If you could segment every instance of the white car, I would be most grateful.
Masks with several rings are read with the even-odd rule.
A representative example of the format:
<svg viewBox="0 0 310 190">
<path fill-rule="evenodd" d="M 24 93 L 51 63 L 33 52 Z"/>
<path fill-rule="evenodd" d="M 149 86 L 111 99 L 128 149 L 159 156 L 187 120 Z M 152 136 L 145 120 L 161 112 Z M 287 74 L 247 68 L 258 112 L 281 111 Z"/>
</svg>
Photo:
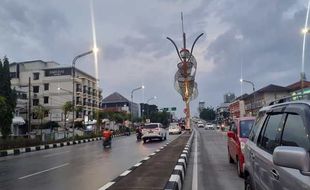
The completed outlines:
<svg viewBox="0 0 310 190">
<path fill-rule="evenodd" d="M 181 129 L 178 124 L 179 123 L 170 123 L 169 130 L 169 134 L 181 134 Z"/>
<path fill-rule="evenodd" d="M 197 128 L 203 128 L 205 126 L 203 122 L 198 122 L 197 126 L 199 127 Z"/>
<path fill-rule="evenodd" d="M 148 140 L 158 139 L 161 140 L 166 140 L 167 138 L 167 131 L 163 126 L 161 123 L 149 123 L 144 126 L 142 130 L 142 139 L 144 143 Z"/>
<path fill-rule="evenodd" d="M 204 129 L 209 130 L 214 130 L 215 129 L 214 124 L 210 123 L 207 123 L 204 128 Z"/>
</svg>

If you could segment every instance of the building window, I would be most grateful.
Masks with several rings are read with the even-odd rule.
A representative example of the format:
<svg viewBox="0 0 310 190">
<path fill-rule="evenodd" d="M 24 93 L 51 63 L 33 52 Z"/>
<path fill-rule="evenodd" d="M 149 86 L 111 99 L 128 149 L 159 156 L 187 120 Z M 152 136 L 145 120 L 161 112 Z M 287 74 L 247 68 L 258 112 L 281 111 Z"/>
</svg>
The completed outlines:
<svg viewBox="0 0 310 190">
<path fill-rule="evenodd" d="M 45 96 L 44 99 L 44 104 L 48 104 L 49 102 L 49 97 Z"/>
<path fill-rule="evenodd" d="M 44 90 L 47 91 L 49 90 L 49 83 L 45 83 L 44 86 Z"/>
<path fill-rule="evenodd" d="M 39 80 L 39 77 L 40 73 L 36 72 L 38 73 L 33 73 L 33 80 Z"/>
<path fill-rule="evenodd" d="M 39 86 L 33 86 L 33 92 L 35 93 L 39 93 Z"/>
<path fill-rule="evenodd" d="M 33 99 L 33 106 L 38 106 L 39 104 L 39 99 Z"/>
</svg>

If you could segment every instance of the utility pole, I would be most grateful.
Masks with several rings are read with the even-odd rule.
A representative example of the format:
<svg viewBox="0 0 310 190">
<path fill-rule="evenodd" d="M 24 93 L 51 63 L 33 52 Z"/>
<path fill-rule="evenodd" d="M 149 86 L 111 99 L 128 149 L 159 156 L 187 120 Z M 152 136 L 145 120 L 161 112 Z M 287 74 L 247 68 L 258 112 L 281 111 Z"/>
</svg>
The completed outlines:
<svg viewBox="0 0 310 190">
<path fill-rule="evenodd" d="M 31 126 L 31 114 L 32 116 L 31 111 L 31 77 L 29 77 L 28 84 L 28 131 L 29 135 L 28 138 L 30 138 Z"/>
</svg>

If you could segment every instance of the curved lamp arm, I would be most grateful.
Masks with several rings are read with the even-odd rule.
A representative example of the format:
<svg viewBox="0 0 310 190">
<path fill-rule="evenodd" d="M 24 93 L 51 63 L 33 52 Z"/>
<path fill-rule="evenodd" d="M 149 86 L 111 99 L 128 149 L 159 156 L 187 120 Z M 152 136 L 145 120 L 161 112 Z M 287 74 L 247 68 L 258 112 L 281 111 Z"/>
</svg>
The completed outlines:
<svg viewBox="0 0 310 190">
<path fill-rule="evenodd" d="M 188 60 L 189 62 L 192 56 L 193 49 L 196 43 L 201 36 L 205 34 L 203 33 L 201 33 L 195 40 L 191 48 L 190 56 Z"/>
<path fill-rule="evenodd" d="M 177 52 L 179 59 L 180 57 L 180 59 L 182 63 L 182 58 L 181 57 L 178 49 L 176 44 L 175 43 L 171 38 L 167 37 L 167 38 L 174 46 Z"/>
</svg>

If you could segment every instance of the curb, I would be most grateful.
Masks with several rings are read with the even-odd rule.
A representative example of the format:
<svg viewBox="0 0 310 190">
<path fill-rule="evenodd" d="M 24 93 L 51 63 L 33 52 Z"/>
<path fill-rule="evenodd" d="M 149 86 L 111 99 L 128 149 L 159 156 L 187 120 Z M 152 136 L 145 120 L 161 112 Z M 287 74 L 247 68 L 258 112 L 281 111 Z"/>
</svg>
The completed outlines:
<svg viewBox="0 0 310 190">
<path fill-rule="evenodd" d="M 168 182 L 167 182 L 165 187 L 164 190 L 180 190 L 182 189 L 182 185 L 184 181 L 184 180 L 188 162 L 189 164 L 189 160 L 191 149 L 192 141 L 194 134 L 195 133 L 192 133 L 184 149 L 183 150 L 171 175 Z"/>
<path fill-rule="evenodd" d="M 177 138 L 167 143 L 152 153 L 150 154 L 139 162 L 130 168 L 126 170 L 121 174 L 117 177 L 115 178 L 111 181 L 107 183 L 103 186 L 98 189 L 99 190 L 106 190 L 114 184 L 119 181 L 126 176 L 131 172 L 140 166 L 145 162 L 162 150 L 168 145 L 172 142 L 177 139 Z"/>
<path fill-rule="evenodd" d="M 32 152 L 37 151 L 61 147 L 74 145 L 84 143 L 91 142 L 95 141 L 102 140 L 102 137 L 95 137 L 97 138 L 83 139 L 84 140 L 69 141 L 65 142 L 57 143 L 42 145 L 35 146 L 29 147 L 20 148 L 16 149 L 12 149 L 8 150 L 0 151 L 0 157 L 2 157 L 14 155 L 18 155 L 24 153 Z M 117 135 L 113 136 L 114 137 L 125 136 L 122 134 Z"/>
</svg>

